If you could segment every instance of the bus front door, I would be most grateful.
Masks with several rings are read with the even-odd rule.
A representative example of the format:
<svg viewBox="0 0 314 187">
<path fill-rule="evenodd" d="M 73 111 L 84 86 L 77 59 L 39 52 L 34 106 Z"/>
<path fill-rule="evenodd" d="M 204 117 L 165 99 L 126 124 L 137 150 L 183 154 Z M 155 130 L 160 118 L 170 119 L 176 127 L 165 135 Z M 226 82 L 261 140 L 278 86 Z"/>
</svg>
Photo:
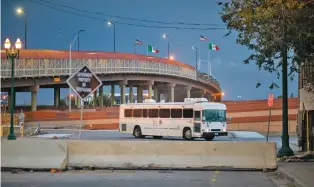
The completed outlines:
<svg viewBox="0 0 314 187">
<path fill-rule="evenodd" d="M 201 137 L 201 125 L 202 123 L 201 118 L 202 120 L 201 116 L 201 114 L 202 116 L 201 111 L 194 110 L 194 117 L 193 132 L 193 136 L 199 137 L 200 135 Z"/>
</svg>

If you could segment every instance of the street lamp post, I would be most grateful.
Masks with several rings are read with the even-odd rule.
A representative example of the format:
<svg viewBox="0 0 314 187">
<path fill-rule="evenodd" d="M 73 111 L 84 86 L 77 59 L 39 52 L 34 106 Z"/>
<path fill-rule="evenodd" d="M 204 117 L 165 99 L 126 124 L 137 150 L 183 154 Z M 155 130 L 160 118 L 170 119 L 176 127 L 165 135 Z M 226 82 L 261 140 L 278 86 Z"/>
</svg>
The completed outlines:
<svg viewBox="0 0 314 187">
<path fill-rule="evenodd" d="M 25 39 L 25 43 L 24 48 L 27 49 L 27 22 L 28 18 L 27 20 L 27 14 L 25 9 L 19 8 L 15 10 L 18 12 L 16 13 L 20 14 L 24 13 L 25 17 L 25 24 L 24 22 L 25 26 L 24 24 L 25 29 L 24 31 L 25 37 L 24 35 Z"/>
<path fill-rule="evenodd" d="M 6 50 L 6 57 L 11 60 L 11 101 L 10 106 L 11 104 L 10 111 L 10 132 L 8 138 L 8 140 L 16 140 L 16 137 L 14 133 L 14 110 L 13 105 L 15 98 L 14 99 L 15 94 L 14 85 L 14 69 L 15 59 L 19 57 L 19 53 L 22 46 L 22 44 L 19 38 L 17 40 L 15 43 L 15 48 L 13 47 L 11 47 L 11 43 L 9 39 L 7 38 L 4 43 L 4 46 Z"/>
<path fill-rule="evenodd" d="M 211 69 L 211 65 L 209 61 L 205 60 L 199 60 L 200 64 L 202 62 L 207 62 L 208 66 L 208 75 L 211 76 L 212 76 Z"/>
<path fill-rule="evenodd" d="M 196 47 L 192 46 L 192 49 L 196 51 L 196 72 L 198 69 L 198 50 L 200 50 Z"/>
<path fill-rule="evenodd" d="M 69 77 L 73 76 L 72 75 L 72 48 L 74 43 L 79 36 L 80 35 L 76 35 L 72 42 L 70 43 L 69 58 Z M 69 112 L 71 112 L 71 98 L 69 101 Z M 69 86 L 69 97 L 71 94 L 71 89 Z"/>
<path fill-rule="evenodd" d="M 78 52 L 80 49 L 80 33 L 85 31 L 86 30 L 81 30 L 79 31 L 78 32 Z"/>
<path fill-rule="evenodd" d="M 163 38 L 168 38 L 168 59 L 170 59 L 170 43 L 171 37 L 168 36 L 170 35 L 164 34 L 163 33 Z"/>
<path fill-rule="evenodd" d="M 114 27 L 114 52 L 116 52 L 115 47 L 116 49 L 115 45 L 116 47 L 116 33 L 115 35 L 116 31 L 115 30 L 116 26 L 115 28 L 116 24 L 111 21 L 107 21 L 109 22 L 107 23 L 109 26 L 113 25 Z"/>
</svg>

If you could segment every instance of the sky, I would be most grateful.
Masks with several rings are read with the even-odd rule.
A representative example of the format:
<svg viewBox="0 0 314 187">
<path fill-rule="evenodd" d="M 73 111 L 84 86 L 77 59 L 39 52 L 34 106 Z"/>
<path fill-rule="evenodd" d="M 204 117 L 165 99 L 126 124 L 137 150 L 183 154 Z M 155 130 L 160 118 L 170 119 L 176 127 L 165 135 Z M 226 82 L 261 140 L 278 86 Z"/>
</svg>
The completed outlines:
<svg viewBox="0 0 314 187">
<path fill-rule="evenodd" d="M 207 37 L 211 43 L 218 45 L 220 50 L 211 52 L 212 75 L 219 81 L 225 95 L 223 100 L 237 100 L 241 95 L 241 100 L 258 99 L 266 99 L 270 92 L 277 96 L 281 95 L 281 80 L 277 80 L 276 75 L 257 68 L 254 63 L 247 65 L 243 64 L 243 60 L 251 54 L 247 48 L 236 43 L 237 33 L 233 32 L 230 36 L 224 37 L 228 30 L 180 30 L 164 28 L 146 28 L 126 25 L 116 24 L 116 52 L 133 53 L 134 39 L 138 39 L 157 48 L 160 52 L 159 57 L 167 58 L 167 41 L 161 37 L 165 33 L 172 37 L 170 44 L 170 54 L 175 56 L 176 60 L 195 66 L 195 51 L 191 50 L 193 45 L 200 49 L 200 60 L 208 60 L 208 42 L 200 41 L 200 35 Z M 27 45 L 29 49 L 45 49 L 68 50 L 70 44 L 80 29 L 86 30 L 80 35 L 80 50 L 105 51 L 113 51 L 113 28 L 108 26 L 105 21 L 99 21 L 59 11 L 34 3 L 35 2 L 45 3 L 40 0 L 1 0 L 1 44 L 6 37 L 15 38 L 20 37 L 24 42 L 24 17 L 16 13 L 16 8 L 21 7 L 26 10 L 28 17 L 28 30 Z M 69 6 L 82 10 L 140 19 L 168 22 L 188 22 L 218 24 L 224 27 L 219 14 L 221 7 L 216 4 L 216 0 L 196 0 L 192 1 L 186 0 L 97 0 L 44 0 L 51 2 Z M 53 104 L 53 89 L 40 89 L 37 96 L 38 104 Z M 122 22 L 147 25 L 158 25 L 154 23 L 141 22 L 122 19 L 115 17 L 78 12 L 78 13 L 116 22 Z M 30 93 L 17 93 L 17 105 L 30 104 Z M 289 81 L 289 94 L 297 95 L 297 78 L 293 81 Z M 280 87 L 274 90 L 267 88 L 274 80 Z M 204 61 L 200 69 L 204 72 L 208 72 L 207 65 Z M 68 93 L 67 89 L 61 89 L 61 99 Z M 137 48 L 138 53 L 146 54 L 146 49 Z M 256 89 L 256 84 L 259 80 L 262 86 Z M 109 87 L 105 87 L 105 91 L 109 91 Z M 70 10 L 62 7 L 60 8 L 69 11 Z"/>
</svg>

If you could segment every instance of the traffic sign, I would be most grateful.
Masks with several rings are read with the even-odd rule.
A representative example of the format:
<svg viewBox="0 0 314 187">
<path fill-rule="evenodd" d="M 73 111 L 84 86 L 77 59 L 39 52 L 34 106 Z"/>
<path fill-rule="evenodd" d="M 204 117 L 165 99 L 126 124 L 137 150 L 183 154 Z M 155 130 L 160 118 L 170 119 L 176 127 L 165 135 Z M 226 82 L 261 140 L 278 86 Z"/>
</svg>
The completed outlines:
<svg viewBox="0 0 314 187">
<path fill-rule="evenodd" d="M 269 94 L 268 97 L 268 106 L 271 107 L 273 106 L 274 95 L 273 94 Z"/>
<path fill-rule="evenodd" d="M 83 100 L 85 100 L 85 99 L 102 85 L 102 83 L 96 75 L 86 66 L 85 66 L 82 68 L 69 78 L 67 79 L 67 83 L 79 97 Z"/>
</svg>

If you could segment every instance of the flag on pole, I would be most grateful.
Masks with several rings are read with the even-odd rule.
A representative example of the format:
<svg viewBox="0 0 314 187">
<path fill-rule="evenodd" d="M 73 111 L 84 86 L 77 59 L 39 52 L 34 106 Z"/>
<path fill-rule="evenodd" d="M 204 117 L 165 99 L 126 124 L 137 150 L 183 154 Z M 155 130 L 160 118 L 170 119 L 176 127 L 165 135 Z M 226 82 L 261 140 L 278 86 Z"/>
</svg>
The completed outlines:
<svg viewBox="0 0 314 187">
<path fill-rule="evenodd" d="M 200 36 L 200 40 L 203 41 L 207 41 L 208 39 L 208 38 L 201 35 Z"/>
<path fill-rule="evenodd" d="M 136 40 L 136 45 L 143 45 L 143 42 L 137 39 Z"/>
<path fill-rule="evenodd" d="M 216 45 L 211 43 L 209 43 L 209 44 L 209 50 L 211 50 L 216 51 L 221 49 Z"/>
<path fill-rule="evenodd" d="M 148 45 L 148 52 L 155 53 L 159 53 L 159 50 L 156 49 L 150 45 Z"/>
</svg>

